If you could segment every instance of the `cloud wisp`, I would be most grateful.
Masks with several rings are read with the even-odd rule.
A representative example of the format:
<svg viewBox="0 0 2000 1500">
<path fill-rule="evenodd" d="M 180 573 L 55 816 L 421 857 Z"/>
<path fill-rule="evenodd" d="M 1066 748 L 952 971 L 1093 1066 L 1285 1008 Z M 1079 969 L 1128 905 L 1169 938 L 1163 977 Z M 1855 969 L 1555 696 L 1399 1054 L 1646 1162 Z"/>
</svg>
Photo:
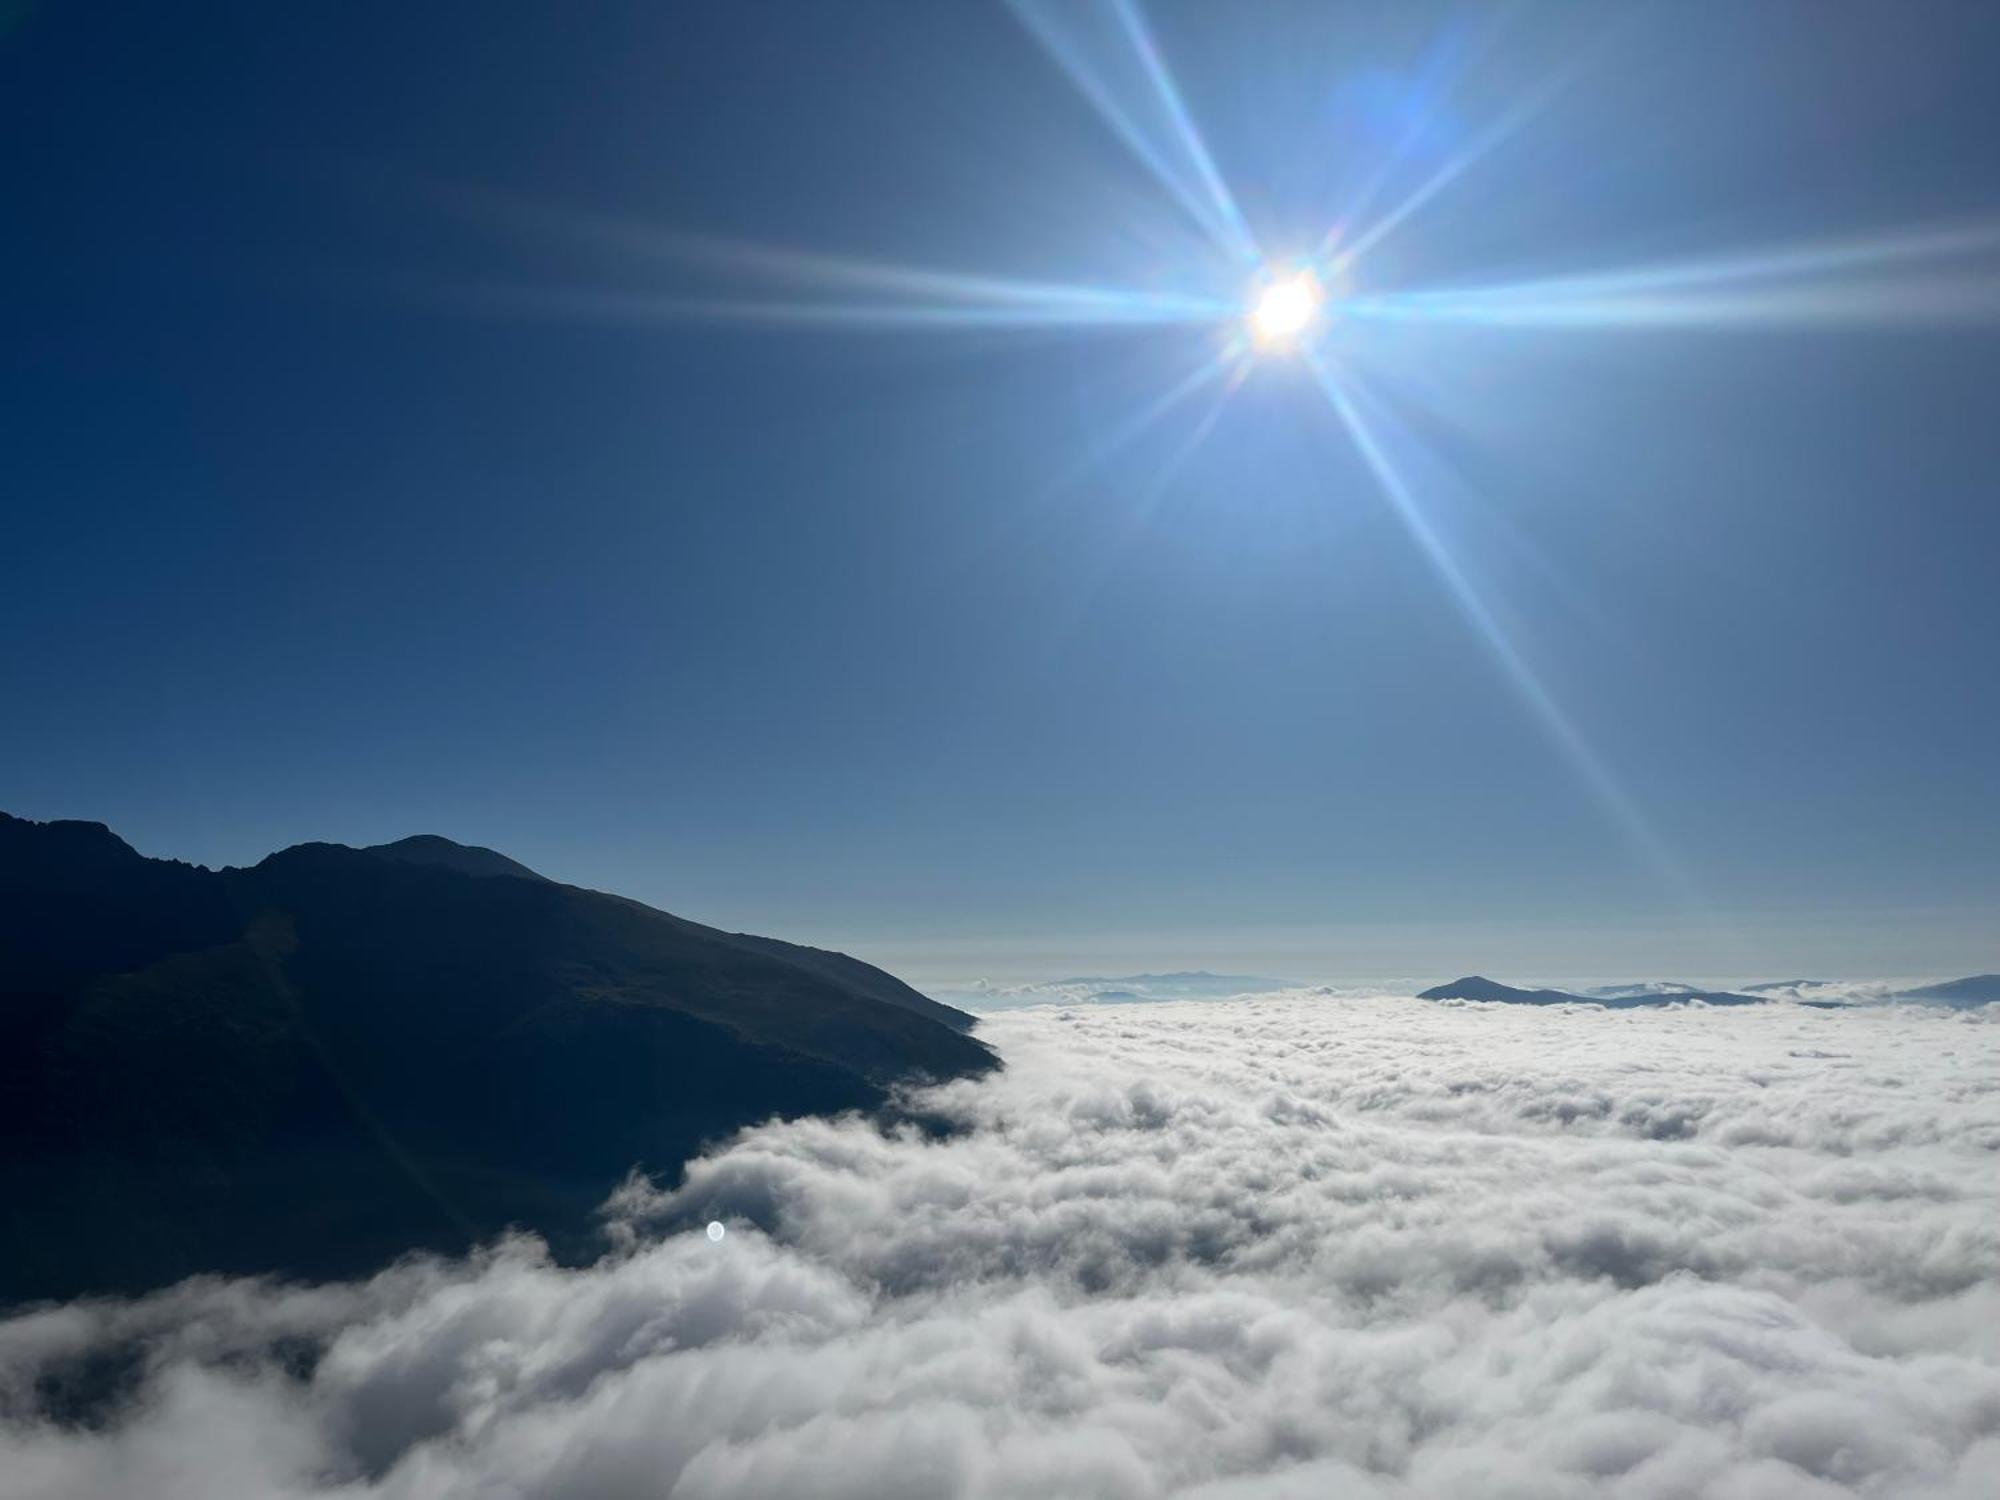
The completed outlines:
<svg viewBox="0 0 2000 1500">
<path fill-rule="evenodd" d="M 923 1102 L 957 1129 L 885 1135 L 860 1120 L 808 1121 L 751 1130 L 692 1165 L 673 1192 L 636 1182 L 608 1208 L 620 1248 L 593 1267 L 566 1271 L 518 1240 L 464 1262 L 410 1262 L 363 1284 L 306 1288 L 198 1281 L 148 1299 L 55 1307 L 0 1322 L 0 1462 L 11 1495 L 706 1496 L 1954 1496 L 1994 1494 L 2000 1474 L 2000 1033 L 1992 1008 L 1545 1010 L 1300 994 L 1229 1003 L 1023 1011 L 987 1021 L 1007 1073 L 930 1092 Z"/>
</svg>

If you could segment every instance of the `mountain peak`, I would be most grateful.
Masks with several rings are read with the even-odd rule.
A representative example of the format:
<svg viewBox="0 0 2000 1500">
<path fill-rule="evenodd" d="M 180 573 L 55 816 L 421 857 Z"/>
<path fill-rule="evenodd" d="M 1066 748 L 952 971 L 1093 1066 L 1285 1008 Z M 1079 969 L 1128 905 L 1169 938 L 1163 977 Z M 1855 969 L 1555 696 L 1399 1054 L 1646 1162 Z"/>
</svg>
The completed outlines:
<svg viewBox="0 0 2000 1500">
<path fill-rule="evenodd" d="M 143 857 L 104 823 L 84 820 L 60 819 L 40 822 L 0 812 L 0 837 L 12 843 L 35 846 L 43 859 L 56 859 L 89 865 L 138 863 Z"/>
<path fill-rule="evenodd" d="M 360 852 L 404 863 L 440 867 L 475 876 L 505 876 L 542 881 L 547 879 L 528 867 L 490 848 L 464 845 L 436 834 L 418 834 L 388 843 L 364 847 Z"/>
<path fill-rule="evenodd" d="M 1503 984 L 1481 975 L 1473 974 L 1419 993 L 1419 998 L 1436 1000 L 1446 999 L 1531 1004 L 1559 1004 L 1580 1002 L 1584 998 L 1567 992 L 1543 989 L 1523 989 Z"/>
</svg>

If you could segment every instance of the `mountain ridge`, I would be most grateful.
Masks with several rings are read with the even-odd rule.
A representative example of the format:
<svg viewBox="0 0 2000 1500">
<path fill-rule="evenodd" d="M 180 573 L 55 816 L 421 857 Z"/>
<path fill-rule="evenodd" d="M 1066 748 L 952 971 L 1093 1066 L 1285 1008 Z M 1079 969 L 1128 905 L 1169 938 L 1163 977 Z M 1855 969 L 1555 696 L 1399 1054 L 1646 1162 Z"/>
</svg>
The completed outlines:
<svg viewBox="0 0 2000 1500">
<path fill-rule="evenodd" d="M 1921 986 L 1897 992 L 1898 997 L 1939 1002 L 1957 1007 L 1972 1007 L 2000 1001 L 2000 974 L 1980 974 Z"/>
<path fill-rule="evenodd" d="M 514 1224 L 544 1234 L 561 1254 L 586 1254 L 595 1243 L 594 1209 L 632 1167 L 671 1175 L 705 1143 L 772 1116 L 889 1110 L 903 1082 L 980 1074 L 999 1064 L 966 1017 L 852 957 L 704 927 L 627 899 L 511 872 L 428 845 L 419 860 L 327 843 L 293 845 L 251 866 L 214 870 L 140 855 L 102 824 L 38 824 L 0 814 L 0 1203 L 0 1301 L 146 1289 L 197 1271 L 359 1275 L 408 1250 L 456 1251 Z"/>
<path fill-rule="evenodd" d="M 505 876 L 535 880 L 547 880 L 541 874 L 497 851 L 481 846 L 461 844 L 436 834 L 417 834 L 387 843 L 362 847 L 359 852 L 383 858 L 458 870 L 462 873 L 484 877 Z"/>
<path fill-rule="evenodd" d="M 1763 997 L 1727 991 L 1704 991 L 1676 984 L 1607 986 L 1581 993 L 1551 989 L 1527 989 L 1506 985 L 1480 975 L 1470 975 L 1420 992 L 1418 998 L 1430 1000 L 1457 1000 L 1530 1005 L 1590 1004 L 1611 1009 L 1631 1009 L 1692 1002 L 1721 1006 L 1764 1004 Z"/>
</svg>

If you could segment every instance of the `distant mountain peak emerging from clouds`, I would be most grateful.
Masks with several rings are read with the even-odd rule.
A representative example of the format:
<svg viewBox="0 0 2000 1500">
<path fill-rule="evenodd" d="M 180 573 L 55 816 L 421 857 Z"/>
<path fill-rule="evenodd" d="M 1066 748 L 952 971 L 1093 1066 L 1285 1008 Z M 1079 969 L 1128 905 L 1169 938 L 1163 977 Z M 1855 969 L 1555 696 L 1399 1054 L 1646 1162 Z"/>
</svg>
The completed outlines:
<svg viewBox="0 0 2000 1500">
<path fill-rule="evenodd" d="M 965 1016 L 848 955 L 705 927 L 626 899 L 549 881 L 499 853 L 427 835 L 365 850 L 327 843 L 293 846 L 249 868 L 216 870 L 142 856 L 100 823 L 27 821 L 0 814 L 0 1203 L 0 1302 L 155 1287 L 199 1271 L 358 1275 L 410 1249 L 458 1250 L 516 1224 L 542 1232 L 562 1252 L 591 1249 L 597 1207 L 633 1166 L 671 1175 L 706 1143 L 772 1117 L 885 1109 L 898 1082 L 976 1074 L 998 1065 Z"/>
<path fill-rule="evenodd" d="M 1903 997 L 1938 1002 L 1954 1006 L 1973 1007 L 2000 1001 L 2000 974 L 1983 974 L 1924 986 L 1901 992 Z"/>
<path fill-rule="evenodd" d="M 1704 991 L 1676 983 L 1642 984 L 1607 986 L 1580 993 L 1549 989 L 1526 989 L 1509 986 L 1474 974 L 1421 992 L 1419 998 L 1434 1000 L 1453 999 L 1531 1005 L 1586 1004 L 1618 1009 L 1696 1002 L 1712 1005 L 1739 1005 L 1764 1003 L 1760 996 L 1723 991 Z"/>
</svg>

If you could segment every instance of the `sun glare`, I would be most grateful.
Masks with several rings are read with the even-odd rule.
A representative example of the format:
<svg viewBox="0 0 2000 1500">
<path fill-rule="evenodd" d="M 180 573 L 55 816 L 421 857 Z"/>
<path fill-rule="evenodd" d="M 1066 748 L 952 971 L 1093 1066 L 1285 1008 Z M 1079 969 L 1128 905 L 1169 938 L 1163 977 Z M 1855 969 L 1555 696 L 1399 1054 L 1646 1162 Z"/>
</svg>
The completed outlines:
<svg viewBox="0 0 2000 1500">
<path fill-rule="evenodd" d="M 1290 347 L 1295 344 L 1317 319 L 1324 298 L 1319 283 L 1310 271 L 1300 271 L 1270 282 L 1257 294 L 1249 312 L 1249 322 L 1258 346 L 1267 350 Z"/>
</svg>

